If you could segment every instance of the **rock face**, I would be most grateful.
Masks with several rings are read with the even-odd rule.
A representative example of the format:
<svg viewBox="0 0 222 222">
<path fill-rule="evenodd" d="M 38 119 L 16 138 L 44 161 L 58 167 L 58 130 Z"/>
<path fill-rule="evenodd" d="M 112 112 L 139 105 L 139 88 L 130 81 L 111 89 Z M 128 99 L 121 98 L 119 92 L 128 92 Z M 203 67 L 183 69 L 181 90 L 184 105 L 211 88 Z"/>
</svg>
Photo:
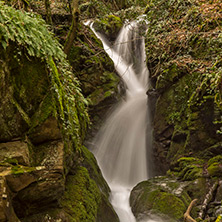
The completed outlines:
<svg viewBox="0 0 222 222">
<path fill-rule="evenodd" d="M 181 184 L 187 183 L 187 186 L 181 188 L 189 195 L 181 199 L 184 205 L 181 209 L 176 195 L 171 196 L 173 192 L 167 193 L 165 189 L 156 184 L 155 180 L 149 180 L 135 187 L 131 196 L 131 202 L 134 213 L 138 217 L 152 213 L 159 215 L 164 214 L 163 218 L 170 216 L 177 221 L 181 221 L 188 203 L 193 199 L 198 198 L 197 205 L 192 213 L 192 217 L 215 221 L 221 208 L 221 204 L 218 199 L 222 177 L 221 159 L 222 123 L 221 118 L 222 114 L 221 68 L 222 64 L 217 62 L 217 55 L 221 53 L 220 42 L 221 37 L 217 35 L 217 30 L 222 30 L 217 22 L 217 17 L 213 9 L 219 7 L 219 2 L 200 1 L 193 1 L 191 5 L 187 0 L 182 2 L 174 1 L 164 1 L 156 0 L 147 4 L 146 12 L 149 23 L 146 38 L 146 44 L 148 65 L 153 88 L 148 91 L 149 99 L 155 101 L 157 94 L 153 124 L 154 137 L 153 142 L 155 168 L 158 174 L 167 176 L 169 180 L 174 179 Z M 158 199 L 166 200 L 168 195 L 178 206 L 178 212 L 177 206 L 172 205 L 180 215 L 177 219 L 169 208 L 164 212 Z M 210 16 L 212 18 L 210 27 L 206 25 Z M 160 198 L 152 199 L 153 191 Z M 208 33 L 207 36 L 201 33 Z M 165 183 L 163 178 L 161 183 Z"/>
<path fill-rule="evenodd" d="M 53 59 L 49 60 L 43 56 L 45 48 L 40 46 L 44 41 L 38 36 L 34 35 L 39 45 L 31 44 L 34 48 L 30 51 L 29 45 L 31 40 L 26 44 L 15 36 L 10 36 L 10 41 L 3 35 L 0 40 L 0 142 L 0 221 L 20 222 L 73 221 L 119 221 L 117 216 L 109 202 L 109 188 L 102 176 L 96 161 L 92 153 L 82 146 L 82 140 L 85 132 L 81 125 L 86 123 L 84 117 L 86 111 L 83 102 L 84 98 L 80 92 L 75 91 L 74 84 L 79 84 L 73 80 L 73 73 L 71 77 L 67 75 L 68 69 L 61 78 L 61 73 L 64 65 L 61 61 L 56 63 L 56 53 L 52 52 L 47 54 L 47 58 L 50 53 Z M 0 4 L 0 11 L 5 13 L 0 23 L 7 23 L 10 28 L 9 15 L 14 15 L 13 20 L 25 27 L 32 22 L 36 23 L 35 30 L 40 29 L 39 33 L 46 32 L 48 46 L 57 48 L 57 53 L 63 55 L 59 45 L 47 30 L 43 21 L 29 16 L 4 5 Z M 27 30 L 29 36 L 33 35 L 33 27 Z M 73 118 L 76 125 L 68 129 Z M 73 104 L 78 108 L 70 109 Z M 66 85 L 69 81 L 74 85 Z M 67 93 L 65 98 L 63 92 Z M 72 112 L 72 120 L 70 117 Z"/>
</svg>

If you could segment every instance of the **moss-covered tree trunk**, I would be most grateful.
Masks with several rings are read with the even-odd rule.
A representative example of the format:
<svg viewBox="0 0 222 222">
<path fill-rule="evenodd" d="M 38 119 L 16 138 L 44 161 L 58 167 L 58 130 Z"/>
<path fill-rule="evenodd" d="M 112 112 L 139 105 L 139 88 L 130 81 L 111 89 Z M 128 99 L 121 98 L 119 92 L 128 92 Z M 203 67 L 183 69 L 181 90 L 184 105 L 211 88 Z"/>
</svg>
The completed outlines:
<svg viewBox="0 0 222 222">
<path fill-rule="evenodd" d="M 69 53 L 74 40 L 76 38 L 78 22 L 79 17 L 78 0 L 73 0 L 72 3 L 72 17 L 73 15 L 71 27 L 68 34 L 64 47 L 64 52 L 68 55 Z"/>
</svg>

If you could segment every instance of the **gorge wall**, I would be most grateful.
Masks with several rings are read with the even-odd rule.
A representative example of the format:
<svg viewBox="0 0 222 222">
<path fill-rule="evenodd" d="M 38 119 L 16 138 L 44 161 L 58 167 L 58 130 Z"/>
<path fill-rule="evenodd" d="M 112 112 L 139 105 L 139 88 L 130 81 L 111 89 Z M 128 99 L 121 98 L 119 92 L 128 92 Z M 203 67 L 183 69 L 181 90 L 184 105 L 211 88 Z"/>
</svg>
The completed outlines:
<svg viewBox="0 0 222 222">
<path fill-rule="evenodd" d="M 146 37 L 148 67 L 150 68 L 153 87 L 147 93 L 151 103 L 155 104 L 153 123 L 154 131 L 154 144 L 153 142 L 155 168 L 158 174 L 167 176 L 149 180 L 138 185 L 133 191 L 131 197 L 131 206 L 137 218 L 142 218 L 146 215 L 153 214 L 161 215 L 165 220 L 174 221 L 183 221 L 183 215 L 191 201 L 197 197 L 197 206 L 192 213 L 194 219 L 199 217 L 199 221 L 214 221 L 221 214 L 222 164 L 221 160 L 222 142 L 221 132 L 222 102 L 221 97 L 222 93 L 221 62 L 221 3 L 217 1 L 156 1 L 149 2 L 145 11 L 149 24 Z"/>
</svg>

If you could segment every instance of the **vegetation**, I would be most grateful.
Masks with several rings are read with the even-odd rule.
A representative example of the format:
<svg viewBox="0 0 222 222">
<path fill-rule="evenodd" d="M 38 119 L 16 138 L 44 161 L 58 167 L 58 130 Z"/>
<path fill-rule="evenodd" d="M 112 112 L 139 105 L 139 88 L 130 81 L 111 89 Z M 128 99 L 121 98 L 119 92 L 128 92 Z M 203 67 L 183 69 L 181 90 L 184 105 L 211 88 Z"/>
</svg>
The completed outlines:
<svg viewBox="0 0 222 222">
<path fill-rule="evenodd" d="M 0 6 L 0 20 L 1 24 L 0 29 L 0 33 L 1 45 L 5 50 L 13 41 L 18 45 L 16 58 L 19 62 L 21 58 L 21 52 L 24 52 L 27 58 L 37 57 L 43 60 L 47 65 L 48 70 L 52 87 L 51 88 L 53 95 L 53 99 L 54 103 L 57 108 L 58 113 L 58 117 L 63 127 L 63 133 L 66 138 L 71 138 L 74 143 L 77 150 L 80 150 L 82 140 L 89 121 L 86 107 L 87 102 L 81 93 L 80 84 L 76 77 L 73 76 L 72 70 L 66 59 L 66 56 L 63 51 L 61 46 L 55 38 L 52 33 L 48 31 L 48 28 L 44 20 L 40 18 L 40 16 L 30 13 L 21 12 L 1 3 Z"/>
<path fill-rule="evenodd" d="M 183 92 L 178 92 L 178 96 L 174 98 L 176 104 L 184 103 L 176 110 L 172 110 L 170 120 L 176 124 L 181 116 L 186 116 L 186 121 L 189 121 L 191 113 L 195 107 L 200 107 L 207 99 L 213 99 L 215 104 L 215 110 L 222 110 L 222 90 L 221 86 L 222 78 L 221 47 L 222 41 L 221 26 L 222 22 L 221 17 L 221 2 L 216 0 L 211 1 L 199 0 L 184 1 L 176 0 L 170 1 L 154 0 L 149 2 L 146 10 L 147 18 L 149 22 L 146 39 L 148 62 L 152 72 L 152 78 L 157 79 L 157 87 L 160 91 L 170 86 L 184 75 L 188 76 L 190 80 L 185 83 Z M 220 117 L 216 117 L 214 124 L 222 123 Z M 217 132 L 220 133 L 220 128 Z"/>
<path fill-rule="evenodd" d="M 167 218 L 166 214 L 175 221 L 181 221 L 184 213 L 192 198 L 198 198 L 198 207 L 194 209 L 194 216 L 197 217 L 197 211 L 212 216 L 211 221 L 220 221 L 213 208 L 216 203 L 216 195 L 221 191 L 217 182 L 221 177 L 222 156 L 220 152 L 221 148 L 222 117 L 222 3 L 218 0 L 142 0 L 102 0 L 56 1 L 15 0 L 0 2 L 0 50 L 5 54 L 13 55 L 10 65 L 18 67 L 19 76 L 10 76 L 10 83 L 13 88 L 13 96 L 5 99 L 10 110 L 18 110 L 18 116 L 12 112 L 6 114 L 6 123 L 13 116 L 12 126 L 16 118 L 21 117 L 24 130 L 18 135 L 30 145 L 30 153 L 34 152 L 40 156 L 36 160 L 35 165 L 40 165 L 48 154 L 44 143 L 34 147 L 26 136 L 30 134 L 51 115 L 57 119 L 62 133 L 65 146 L 65 159 L 63 176 L 65 187 L 64 196 L 55 198 L 63 212 L 56 208 L 56 218 L 60 218 L 61 211 L 65 214 L 65 218 L 71 221 L 97 221 L 99 217 L 104 218 L 104 212 L 113 211 L 108 202 L 109 188 L 103 178 L 93 155 L 82 145 L 89 122 L 87 106 L 89 106 L 92 121 L 98 123 L 104 115 L 105 111 L 116 97 L 119 78 L 116 76 L 112 62 L 103 51 L 101 43 L 82 22 L 87 19 L 97 19 L 95 28 L 103 31 L 110 39 L 114 40 L 124 21 L 132 20 L 145 12 L 148 23 L 148 29 L 144 35 L 146 40 L 147 60 L 153 87 L 159 96 L 157 103 L 154 123 L 155 149 L 159 151 L 163 145 L 163 152 L 158 154 L 170 169 L 166 177 L 143 182 L 136 187 L 131 201 L 135 215 L 146 212 L 150 212 Z M 22 166 L 14 157 L 6 159 L 1 163 L 1 167 L 11 167 L 11 173 L 18 178 L 22 175 L 28 173 L 35 174 L 36 167 L 28 166 Z M 29 94 L 33 94 L 33 98 L 37 98 L 39 92 L 42 100 L 34 101 L 29 107 Z M 4 128 L 8 132 L 17 131 L 17 126 Z M 109 221 L 118 221 L 116 215 L 112 212 Z M 0 86 L 7 85 L 4 76 L 0 76 L 2 82 Z M 40 72 L 47 74 L 42 79 L 38 76 Z M 39 88 L 39 90 L 31 90 L 27 87 Z M 167 177 L 178 178 L 168 181 Z M 53 30 L 58 36 L 57 37 L 49 30 Z M 216 187 L 211 193 L 211 187 Z M 13 104 L 10 107 L 8 100 Z M 63 184 L 59 188 L 63 190 Z M 11 138 L 15 137 L 13 132 Z M 66 168 L 72 166 L 71 170 Z M 0 67 L 1 72 L 4 68 Z"/>
</svg>

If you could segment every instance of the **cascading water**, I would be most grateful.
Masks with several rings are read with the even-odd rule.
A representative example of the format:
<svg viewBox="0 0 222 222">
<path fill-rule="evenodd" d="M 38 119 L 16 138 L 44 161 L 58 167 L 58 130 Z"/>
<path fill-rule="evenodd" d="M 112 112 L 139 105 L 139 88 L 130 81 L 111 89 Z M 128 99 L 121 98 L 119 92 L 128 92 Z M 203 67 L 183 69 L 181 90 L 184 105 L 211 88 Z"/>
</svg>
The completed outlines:
<svg viewBox="0 0 222 222">
<path fill-rule="evenodd" d="M 147 132 L 151 132 L 150 122 L 148 112 L 147 99 L 146 92 L 148 88 L 148 79 L 149 73 L 145 61 L 145 46 L 143 37 L 140 34 L 140 27 L 139 22 L 134 21 L 123 26 L 114 44 L 112 46 L 107 39 L 93 29 L 93 24 L 91 24 L 91 28 L 99 39 L 102 41 L 104 49 L 112 60 L 118 73 L 124 82 L 126 87 L 126 95 L 123 101 L 119 102 L 107 120 L 105 124 L 100 130 L 94 141 L 95 147 L 93 151 L 103 172 L 104 176 L 109 184 L 112 192 L 111 197 L 111 202 L 115 209 L 119 217 L 121 222 L 136 222 L 129 205 L 129 197 L 132 187 L 142 180 L 146 180 L 149 176 L 147 164 L 147 147 L 151 141 L 151 136 L 147 139 Z"/>
</svg>

